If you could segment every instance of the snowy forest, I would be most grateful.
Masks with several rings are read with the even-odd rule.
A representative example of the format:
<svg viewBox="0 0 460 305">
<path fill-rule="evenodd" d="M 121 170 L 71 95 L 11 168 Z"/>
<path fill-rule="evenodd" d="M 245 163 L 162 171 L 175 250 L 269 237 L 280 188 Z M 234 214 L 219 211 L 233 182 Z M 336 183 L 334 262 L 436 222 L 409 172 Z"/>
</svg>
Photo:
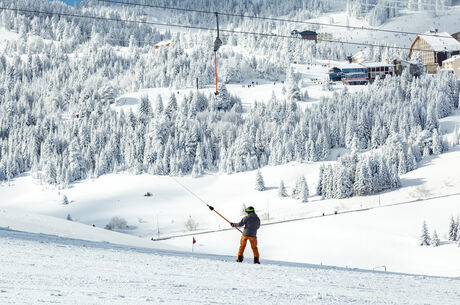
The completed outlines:
<svg viewBox="0 0 460 305">
<path fill-rule="evenodd" d="M 18 39 L 5 41 L 0 51 L 0 181 L 7 181 L 29 170 L 44 183 L 65 186 L 76 181 L 115 172 L 149 173 L 159 175 L 192 175 L 197 177 L 207 172 L 235 173 L 293 161 L 306 162 L 328 160 L 331 149 L 345 148 L 352 152 L 335 165 L 322 168 L 317 193 L 327 198 L 342 198 L 373 193 L 399 185 L 399 175 L 414 169 L 423 156 L 438 154 L 447 149 L 438 129 L 438 120 L 448 115 L 459 106 L 459 82 L 452 74 L 423 75 L 416 79 L 408 74 L 377 81 L 360 93 L 340 92 L 303 111 L 296 104 L 300 94 L 297 76 L 287 68 L 293 60 L 309 61 L 318 58 L 345 59 L 346 54 L 338 44 L 299 41 L 294 48 L 292 40 L 234 35 L 227 38 L 227 44 L 254 51 L 251 55 L 244 55 L 230 48 L 221 50 L 223 82 L 238 82 L 249 75 L 271 80 L 285 80 L 287 100 L 278 100 L 274 95 L 268 103 L 256 103 L 251 109 L 243 109 L 240 99 L 228 93 L 224 84 L 219 89 L 220 95 L 206 95 L 195 89 L 180 97 L 172 93 L 167 100 L 142 98 L 137 112 L 116 112 L 111 106 L 120 94 L 145 88 L 162 87 L 177 88 L 192 87 L 197 76 L 201 85 L 213 84 L 212 33 L 173 33 L 141 24 L 120 23 L 1 11 L 0 24 L 18 35 Z M 18 0 L 18 6 L 41 10 L 73 11 L 78 9 L 85 13 L 125 17 L 139 16 L 135 10 L 110 11 L 95 0 L 84 2 L 81 8 L 70 8 L 58 2 Z M 262 5 L 252 5 L 251 10 L 256 14 L 282 14 L 295 8 L 299 1 L 267 1 Z M 217 9 L 248 10 L 231 2 L 219 2 Z M 318 12 L 326 8 L 327 1 L 313 1 L 308 3 Z M 172 47 L 154 50 L 154 42 L 170 40 Z M 207 2 L 184 1 L 184 6 L 204 7 Z M 258 31 L 261 25 L 244 21 L 244 26 Z M 11 1 L 0 1 L 1 6 L 9 6 Z M 171 13 L 171 21 L 178 17 Z M 269 54 L 262 57 L 255 54 Z"/>
<path fill-rule="evenodd" d="M 452 5 L 452 0 L 409 0 L 405 1 L 383 0 L 347 0 L 347 13 L 351 16 L 366 19 L 370 25 L 377 26 L 382 24 L 390 18 L 398 16 L 401 10 L 407 9 L 415 11 L 427 11 L 436 16 L 439 12 L 444 11 Z"/>
</svg>

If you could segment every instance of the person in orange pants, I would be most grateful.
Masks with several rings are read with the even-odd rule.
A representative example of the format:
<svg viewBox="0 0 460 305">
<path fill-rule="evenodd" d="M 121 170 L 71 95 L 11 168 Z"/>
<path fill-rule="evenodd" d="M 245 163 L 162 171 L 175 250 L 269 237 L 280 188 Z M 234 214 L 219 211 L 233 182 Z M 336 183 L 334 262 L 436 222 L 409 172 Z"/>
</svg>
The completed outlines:
<svg viewBox="0 0 460 305">
<path fill-rule="evenodd" d="M 251 206 L 247 208 L 246 207 L 245 212 L 249 214 L 243 218 L 239 223 L 231 223 L 231 227 L 239 227 L 244 226 L 243 234 L 241 238 L 239 251 L 238 252 L 237 262 L 242 262 L 244 258 L 243 254 L 248 240 L 250 241 L 251 246 L 254 256 L 254 264 L 260 264 L 260 257 L 259 252 L 257 246 L 257 231 L 260 227 L 260 220 L 252 206 Z"/>
</svg>

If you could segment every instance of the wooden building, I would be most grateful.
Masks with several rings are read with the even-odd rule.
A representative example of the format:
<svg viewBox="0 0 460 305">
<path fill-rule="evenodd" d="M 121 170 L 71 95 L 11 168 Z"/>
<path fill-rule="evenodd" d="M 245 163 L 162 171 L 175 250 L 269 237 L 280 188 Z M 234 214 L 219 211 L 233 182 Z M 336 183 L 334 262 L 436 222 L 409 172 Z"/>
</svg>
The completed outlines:
<svg viewBox="0 0 460 305">
<path fill-rule="evenodd" d="M 412 60 L 417 53 L 421 54 L 425 68 L 425 71 L 429 73 L 436 73 L 438 69 L 442 64 L 443 61 L 455 55 L 460 54 L 460 42 L 458 41 L 446 32 L 429 31 L 426 33 L 417 35 L 410 48 L 409 56 Z"/>
<path fill-rule="evenodd" d="M 442 69 L 452 71 L 459 79 L 460 77 L 460 55 L 456 55 L 442 62 Z"/>
</svg>

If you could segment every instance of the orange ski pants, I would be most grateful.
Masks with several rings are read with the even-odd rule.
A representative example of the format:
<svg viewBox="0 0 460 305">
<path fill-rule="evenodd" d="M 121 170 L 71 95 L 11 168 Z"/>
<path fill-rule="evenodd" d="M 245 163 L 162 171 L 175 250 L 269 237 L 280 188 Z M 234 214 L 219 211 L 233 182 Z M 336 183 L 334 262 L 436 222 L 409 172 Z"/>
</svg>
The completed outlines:
<svg viewBox="0 0 460 305">
<path fill-rule="evenodd" d="M 256 237 L 246 236 L 243 235 L 241 238 L 239 251 L 238 252 L 238 257 L 243 257 L 243 254 L 248 240 L 250 241 L 251 247 L 254 254 L 254 258 L 259 258 L 259 254 L 257 246 L 257 239 Z"/>
</svg>

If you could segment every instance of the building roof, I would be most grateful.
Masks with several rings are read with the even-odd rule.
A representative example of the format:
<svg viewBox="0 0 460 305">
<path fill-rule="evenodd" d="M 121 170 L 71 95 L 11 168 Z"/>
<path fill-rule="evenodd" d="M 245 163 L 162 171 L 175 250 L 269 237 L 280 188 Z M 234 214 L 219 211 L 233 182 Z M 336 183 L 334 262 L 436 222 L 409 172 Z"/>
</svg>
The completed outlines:
<svg viewBox="0 0 460 305">
<path fill-rule="evenodd" d="M 359 64 L 355 63 L 339 63 L 333 66 L 336 67 L 340 69 L 358 68 L 363 68 L 363 66 Z"/>
<path fill-rule="evenodd" d="M 360 64 L 365 67 L 369 68 L 380 67 L 392 67 L 395 65 L 383 62 L 361 62 Z"/>
<path fill-rule="evenodd" d="M 303 36 L 310 35 L 317 35 L 317 33 L 313 31 L 305 30 L 307 31 L 303 31 L 299 33 L 299 34 Z"/>
<path fill-rule="evenodd" d="M 460 60 L 460 55 L 457 55 L 453 56 L 450 58 L 443 61 L 443 63 L 447 63 L 452 62 L 458 60 Z"/>
<path fill-rule="evenodd" d="M 446 32 L 430 32 L 423 34 L 417 35 L 424 40 L 432 47 L 433 51 L 438 52 L 447 52 L 460 51 L 460 42 L 458 41 Z"/>
</svg>

